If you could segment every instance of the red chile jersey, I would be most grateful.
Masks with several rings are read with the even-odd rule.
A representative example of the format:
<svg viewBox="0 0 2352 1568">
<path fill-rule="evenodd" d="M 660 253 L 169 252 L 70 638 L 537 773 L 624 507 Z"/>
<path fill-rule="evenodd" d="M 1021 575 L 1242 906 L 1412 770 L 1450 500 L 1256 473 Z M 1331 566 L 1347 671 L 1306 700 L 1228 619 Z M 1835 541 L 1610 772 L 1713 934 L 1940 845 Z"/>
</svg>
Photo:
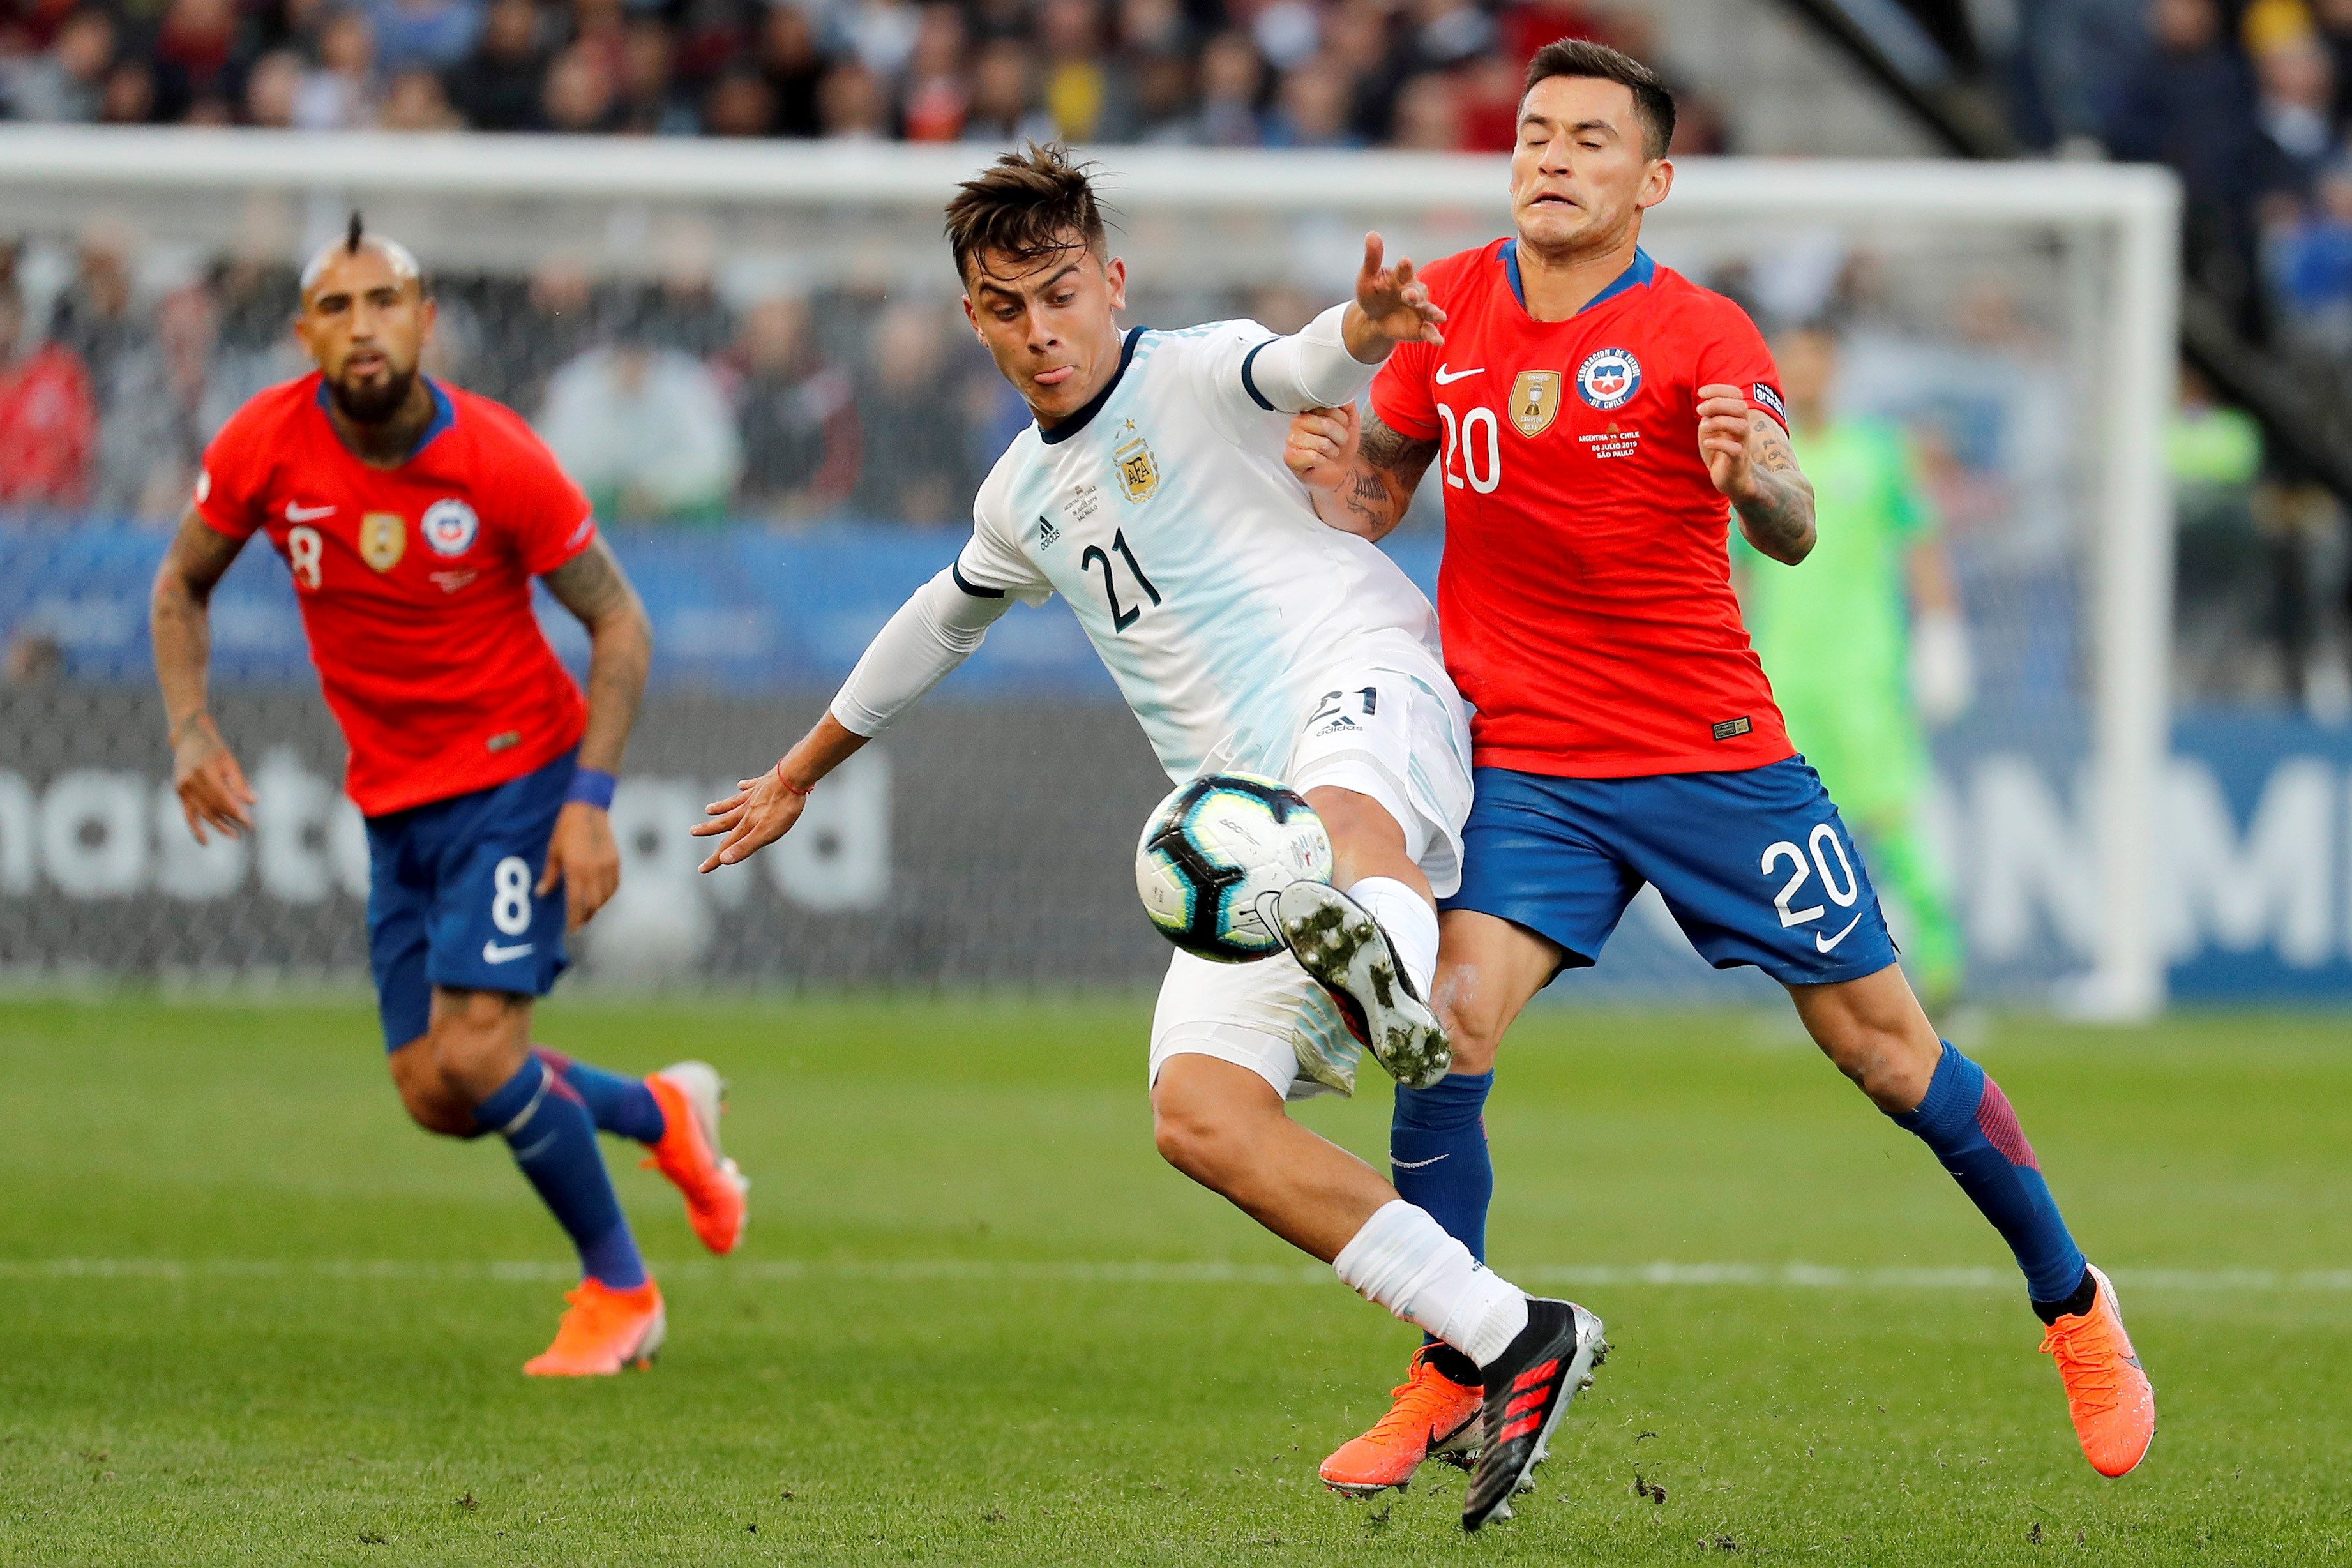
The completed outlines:
<svg viewBox="0 0 2352 1568">
<path fill-rule="evenodd" d="M 1738 306 L 1637 254 L 1632 267 L 1570 321 L 1539 322 L 1524 307 L 1514 239 L 1442 259 L 1421 274 L 1446 314 L 1444 344 L 1401 344 L 1375 380 L 1371 405 L 1383 423 L 1405 436 L 1440 442 L 1446 533 L 1437 602 L 1446 665 L 1475 712 L 1472 735 L 1476 763 L 1559 777 L 1603 778 L 1745 770 L 1785 760 L 1794 750 L 1739 616 L 1727 558 L 1728 504 L 1714 486 L 1697 447 L 1696 388 L 1732 384 L 1777 418 L 1783 417 L 1776 368 L 1758 331 Z"/>
<path fill-rule="evenodd" d="M 367 467 L 344 446 L 329 422 L 323 380 L 317 373 L 259 393 L 230 419 L 207 449 L 194 497 L 199 515 L 223 535 L 242 541 L 262 531 L 290 569 L 326 701 L 341 726 L 350 753 L 345 787 L 362 813 L 373 816 L 499 784 L 538 769 L 577 744 L 584 728 L 583 699 L 543 636 L 532 611 L 530 581 L 578 555 L 596 534 L 590 504 L 525 422 L 497 402 L 428 382 L 437 411 L 410 458 L 392 471 Z"/>
</svg>

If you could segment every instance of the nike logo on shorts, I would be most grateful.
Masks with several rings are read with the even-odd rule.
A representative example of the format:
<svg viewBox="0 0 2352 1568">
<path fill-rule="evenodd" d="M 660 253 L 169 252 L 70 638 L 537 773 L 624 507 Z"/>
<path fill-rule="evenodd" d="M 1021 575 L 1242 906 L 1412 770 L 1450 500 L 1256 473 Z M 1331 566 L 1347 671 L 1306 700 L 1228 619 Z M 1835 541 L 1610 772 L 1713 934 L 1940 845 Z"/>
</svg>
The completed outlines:
<svg viewBox="0 0 2352 1568">
<path fill-rule="evenodd" d="M 1818 952 L 1824 954 L 1833 951 L 1858 924 L 1862 916 L 1858 914 L 1834 935 L 1831 936 L 1816 933 L 1816 942 Z"/>
<path fill-rule="evenodd" d="M 484 962 L 493 964 L 504 963 L 524 956 L 534 951 L 535 943 L 523 943 L 502 945 L 493 941 L 487 941 L 482 951 Z"/>
<path fill-rule="evenodd" d="M 298 523 L 323 518 L 331 515 L 339 509 L 333 504 L 315 507 L 303 507 L 289 501 L 284 509 L 284 515 L 289 522 Z"/>
<path fill-rule="evenodd" d="M 1433 374 L 1437 384 L 1445 385 L 1467 377 L 1482 374 L 1484 367 L 1475 367 L 1471 369 L 1450 373 L 1442 363 Z"/>
</svg>

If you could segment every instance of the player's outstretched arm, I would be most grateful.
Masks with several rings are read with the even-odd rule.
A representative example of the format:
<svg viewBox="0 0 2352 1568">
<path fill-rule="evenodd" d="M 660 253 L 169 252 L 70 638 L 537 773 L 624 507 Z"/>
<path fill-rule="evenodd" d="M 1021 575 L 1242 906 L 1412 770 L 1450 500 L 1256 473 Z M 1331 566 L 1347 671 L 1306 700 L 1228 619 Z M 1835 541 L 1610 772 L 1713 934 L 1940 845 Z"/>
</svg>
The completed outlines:
<svg viewBox="0 0 2352 1568">
<path fill-rule="evenodd" d="M 650 624 L 644 606 L 601 533 L 586 548 L 542 578 L 551 594 L 585 626 L 591 641 L 586 725 L 579 752 L 580 769 L 610 776 L 618 772 L 641 702 L 649 668 L 652 642 Z M 617 890 L 621 864 L 605 805 L 576 798 L 568 800 L 558 816 L 539 890 L 543 897 L 561 880 L 566 889 L 567 926 L 577 930 Z"/>
<path fill-rule="evenodd" d="M 1308 487 L 1318 515 L 1330 527 L 1377 542 L 1400 524 L 1438 447 L 1437 442 L 1409 437 L 1386 426 L 1376 414 L 1361 415 L 1353 405 L 1309 410 L 1294 417 L 1286 446 L 1285 462 Z"/>
<path fill-rule="evenodd" d="M 209 601 L 215 585 L 243 548 L 243 541 L 222 535 L 191 509 L 186 514 L 156 574 L 151 599 L 151 632 L 157 674 L 166 712 L 176 792 L 188 825 L 199 844 L 208 842 L 207 827 L 234 837 L 251 828 L 250 808 L 256 797 L 208 710 Z"/>
<path fill-rule="evenodd" d="M 1760 552 L 1785 564 L 1798 564 L 1809 554 L 1816 540 L 1814 497 L 1780 426 L 1768 414 L 1751 406 L 1740 386 L 1711 384 L 1698 388 L 1698 446 L 1717 488 L 1734 505 L 1744 537 Z"/>
<path fill-rule="evenodd" d="M 814 785 L 864 745 L 868 737 L 854 732 L 828 712 L 774 767 L 758 778 L 740 780 L 737 793 L 705 808 L 709 819 L 689 828 L 694 837 L 725 836 L 698 868 L 704 874 L 737 863 L 784 836 L 798 822 Z"/>
</svg>

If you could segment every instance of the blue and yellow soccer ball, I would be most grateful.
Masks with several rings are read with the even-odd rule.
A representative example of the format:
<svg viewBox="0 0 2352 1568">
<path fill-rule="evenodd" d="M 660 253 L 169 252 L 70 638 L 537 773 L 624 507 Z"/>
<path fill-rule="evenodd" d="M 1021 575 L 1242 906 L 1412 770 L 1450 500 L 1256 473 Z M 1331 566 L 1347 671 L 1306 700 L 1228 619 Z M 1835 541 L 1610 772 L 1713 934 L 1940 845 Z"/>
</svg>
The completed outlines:
<svg viewBox="0 0 2352 1568">
<path fill-rule="evenodd" d="M 1212 961 L 1237 963 L 1261 959 L 1283 950 L 1283 941 L 1261 910 L 1260 902 L 1297 880 L 1330 880 L 1332 850 L 1325 826 L 1302 795 L 1274 780 L 1249 774 L 1212 774 L 1192 780 L 1171 794 L 1150 816 L 1139 843 L 1135 865 L 1139 893 L 1154 927 L 1179 947 Z"/>
</svg>

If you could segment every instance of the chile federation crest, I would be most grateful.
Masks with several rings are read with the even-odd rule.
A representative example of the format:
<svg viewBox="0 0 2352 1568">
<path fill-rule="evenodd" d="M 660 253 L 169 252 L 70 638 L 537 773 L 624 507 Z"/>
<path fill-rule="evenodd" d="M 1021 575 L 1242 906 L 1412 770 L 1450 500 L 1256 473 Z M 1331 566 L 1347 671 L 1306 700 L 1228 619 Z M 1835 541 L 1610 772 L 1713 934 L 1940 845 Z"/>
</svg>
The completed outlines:
<svg viewBox="0 0 2352 1568">
<path fill-rule="evenodd" d="M 1603 348 L 1589 355 L 1578 368 L 1576 382 L 1579 395 L 1587 405 L 1597 410 L 1613 410 L 1629 402 L 1639 389 L 1643 370 L 1632 352 L 1620 348 Z"/>
</svg>

